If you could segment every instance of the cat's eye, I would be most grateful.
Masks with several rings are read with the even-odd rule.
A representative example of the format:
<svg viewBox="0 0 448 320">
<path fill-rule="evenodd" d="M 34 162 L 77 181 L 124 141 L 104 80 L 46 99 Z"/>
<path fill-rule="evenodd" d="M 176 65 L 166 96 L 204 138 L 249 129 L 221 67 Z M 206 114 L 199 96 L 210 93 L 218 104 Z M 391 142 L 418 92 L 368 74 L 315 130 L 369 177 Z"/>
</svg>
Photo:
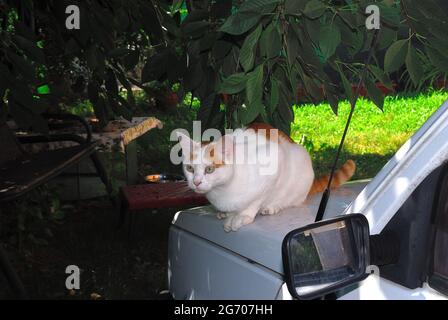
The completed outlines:
<svg viewBox="0 0 448 320">
<path fill-rule="evenodd" d="M 214 166 L 207 166 L 205 169 L 205 173 L 208 174 L 210 174 L 214 172 L 215 168 Z"/>
<path fill-rule="evenodd" d="M 194 171 L 194 169 L 192 165 L 186 165 L 185 167 L 186 171 L 193 173 Z"/>
</svg>

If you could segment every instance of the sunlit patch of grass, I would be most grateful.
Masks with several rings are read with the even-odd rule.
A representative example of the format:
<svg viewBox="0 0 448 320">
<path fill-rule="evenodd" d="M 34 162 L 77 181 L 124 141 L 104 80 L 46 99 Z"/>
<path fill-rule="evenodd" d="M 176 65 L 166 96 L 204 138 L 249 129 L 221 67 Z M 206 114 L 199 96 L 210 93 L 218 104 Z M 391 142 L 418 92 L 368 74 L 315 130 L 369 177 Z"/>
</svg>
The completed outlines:
<svg viewBox="0 0 448 320">
<path fill-rule="evenodd" d="M 443 91 L 434 91 L 426 93 L 422 93 L 411 96 L 392 96 L 386 97 L 383 111 L 379 110 L 374 104 L 365 99 L 358 100 L 345 143 L 341 161 L 349 158 L 354 159 L 358 166 L 358 170 L 355 178 L 364 178 L 374 176 L 395 152 L 429 117 L 448 97 L 448 93 Z M 338 116 L 334 115 L 329 105 L 324 103 L 317 106 L 311 105 L 303 105 L 294 107 L 295 120 L 291 127 L 291 137 L 298 142 L 309 141 L 306 145 L 312 155 L 317 173 L 324 173 L 329 170 L 340 140 L 350 109 L 348 101 L 343 101 L 339 106 Z"/>
</svg>

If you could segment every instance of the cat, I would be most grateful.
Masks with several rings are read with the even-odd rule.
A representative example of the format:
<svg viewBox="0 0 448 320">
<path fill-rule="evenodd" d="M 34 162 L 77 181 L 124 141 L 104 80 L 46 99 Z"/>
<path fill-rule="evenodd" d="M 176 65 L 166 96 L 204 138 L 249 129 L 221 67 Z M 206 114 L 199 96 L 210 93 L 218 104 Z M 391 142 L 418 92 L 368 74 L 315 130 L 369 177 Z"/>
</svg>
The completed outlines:
<svg viewBox="0 0 448 320">
<path fill-rule="evenodd" d="M 236 130 L 231 134 L 224 135 L 216 141 L 201 143 L 192 140 L 186 135 L 176 131 L 182 149 L 183 159 L 183 170 L 189 186 L 194 191 L 205 195 L 208 200 L 218 210 L 217 217 L 224 220 L 224 230 L 227 232 L 239 230 L 242 226 L 252 223 L 257 213 L 264 215 L 273 215 L 286 208 L 300 206 L 308 196 L 323 191 L 328 184 L 329 176 L 325 176 L 319 179 L 315 179 L 311 158 L 309 154 L 304 147 L 294 142 L 289 136 L 267 124 L 261 123 L 252 123 L 248 127 Z M 352 160 L 348 160 L 335 174 L 333 178 L 331 188 L 335 188 L 350 179 L 354 174 L 356 166 Z M 267 174 L 262 174 L 262 163 L 270 165 L 274 164 L 275 170 Z M 249 152 L 248 144 L 256 142 L 256 148 Z M 242 162 L 234 161 L 244 154 Z"/>
</svg>

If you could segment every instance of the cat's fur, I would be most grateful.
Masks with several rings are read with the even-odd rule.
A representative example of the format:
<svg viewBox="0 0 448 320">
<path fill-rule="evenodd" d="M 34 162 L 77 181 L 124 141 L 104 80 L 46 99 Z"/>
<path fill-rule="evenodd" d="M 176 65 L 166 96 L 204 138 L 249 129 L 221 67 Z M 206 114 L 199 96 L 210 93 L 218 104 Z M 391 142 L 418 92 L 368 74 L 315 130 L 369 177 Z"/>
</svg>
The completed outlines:
<svg viewBox="0 0 448 320">
<path fill-rule="evenodd" d="M 208 143 L 195 142 L 185 135 L 178 133 L 179 138 L 183 153 L 183 168 L 190 188 L 196 192 L 205 194 L 210 203 L 219 211 L 218 218 L 225 219 L 224 224 L 225 231 L 236 231 L 241 227 L 252 222 L 257 214 L 270 215 L 276 214 L 282 209 L 301 205 L 309 194 L 320 192 L 324 190 L 328 182 L 328 176 L 315 180 L 311 159 L 305 148 L 295 143 L 286 135 L 280 131 L 269 131 L 274 127 L 261 123 L 253 123 L 248 128 L 236 130 L 233 134 L 223 136 L 219 141 Z M 351 178 L 355 170 L 355 165 L 353 161 L 349 160 L 336 172 L 331 187 L 335 188 Z M 257 148 L 256 152 L 249 153 L 243 163 L 235 163 L 235 156 L 243 154 L 248 143 L 256 141 Z M 260 170 L 261 163 L 254 163 L 258 158 L 278 165 L 273 174 L 263 174 Z M 245 142 L 239 141 L 236 137 L 242 134 L 249 138 Z M 267 151 L 276 146 L 278 151 L 270 155 Z"/>
</svg>

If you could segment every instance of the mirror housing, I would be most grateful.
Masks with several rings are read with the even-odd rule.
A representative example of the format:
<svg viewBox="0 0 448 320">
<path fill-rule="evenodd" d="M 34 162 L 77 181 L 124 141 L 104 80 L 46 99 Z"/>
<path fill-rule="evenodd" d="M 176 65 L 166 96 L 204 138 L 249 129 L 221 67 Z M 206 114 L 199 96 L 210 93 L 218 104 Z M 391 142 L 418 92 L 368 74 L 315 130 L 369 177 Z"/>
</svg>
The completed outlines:
<svg viewBox="0 0 448 320">
<path fill-rule="evenodd" d="M 363 280 L 368 276 L 366 269 L 370 262 L 369 231 L 369 225 L 365 216 L 361 214 L 351 214 L 311 224 L 289 232 L 285 237 L 282 244 L 282 249 L 284 272 L 288 288 L 292 296 L 298 299 L 313 299 L 338 290 L 356 282 Z"/>
</svg>

